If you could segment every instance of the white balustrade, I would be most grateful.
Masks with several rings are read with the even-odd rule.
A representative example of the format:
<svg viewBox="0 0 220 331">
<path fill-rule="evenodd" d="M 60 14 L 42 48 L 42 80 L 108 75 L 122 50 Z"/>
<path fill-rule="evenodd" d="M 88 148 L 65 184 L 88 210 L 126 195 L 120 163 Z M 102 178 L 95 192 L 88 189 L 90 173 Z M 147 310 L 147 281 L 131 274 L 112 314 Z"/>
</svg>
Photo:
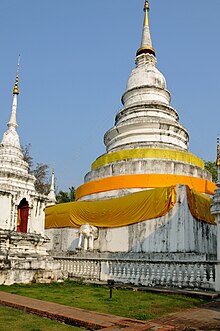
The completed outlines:
<svg viewBox="0 0 220 331">
<path fill-rule="evenodd" d="M 214 289 L 215 283 L 215 262 L 195 262 L 156 261 L 122 260 L 106 259 L 107 271 L 107 275 L 105 272 L 106 279 L 112 279 L 120 283 L 129 283 L 137 285 L 150 286 L 159 286 L 185 288 L 210 289 L 209 290 Z M 55 259 L 59 261 L 61 266 L 61 270 L 68 271 L 70 277 L 75 277 L 96 280 L 100 280 L 101 271 L 101 263 L 105 259 L 86 259 L 80 258 L 80 259 L 68 257 L 69 258 L 56 257 Z"/>
<path fill-rule="evenodd" d="M 100 272 L 101 270 L 100 261 L 95 260 L 91 260 L 85 259 L 87 260 L 79 259 L 66 258 L 62 258 L 58 257 L 60 258 L 55 258 L 55 260 L 59 261 L 61 266 L 61 270 L 66 271 L 68 271 L 69 275 L 69 277 L 90 279 L 97 280 L 100 278 Z"/>
</svg>

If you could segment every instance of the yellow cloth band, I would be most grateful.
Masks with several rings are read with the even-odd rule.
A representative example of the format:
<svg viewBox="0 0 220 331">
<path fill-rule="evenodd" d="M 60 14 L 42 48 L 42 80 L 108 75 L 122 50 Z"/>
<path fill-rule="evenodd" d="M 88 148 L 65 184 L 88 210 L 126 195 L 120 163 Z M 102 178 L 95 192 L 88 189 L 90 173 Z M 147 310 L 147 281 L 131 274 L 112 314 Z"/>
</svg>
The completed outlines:
<svg viewBox="0 0 220 331">
<path fill-rule="evenodd" d="M 199 193 L 192 189 L 191 189 L 187 186 L 186 185 L 187 195 L 187 199 L 189 208 L 192 215 L 192 216 L 198 220 L 201 220 L 214 225 L 215 223 L 216 225 L 214 216 L 211 214 L 210 209 L 212 203 L 212 199 L 209 197 L 203 194 Z"/>
<path fill-rule="evenodd" d="M 114 190 L 130 188 L 144 188 L 142 189 L 153 188 L 166 187 L 181 184 L 187 185 L 198 192 L 203 193 L 214 195 L 214 191 L 217 187 L 213 182 L 200 178 L 187 176 L 167 174 L 136 174 L 134 175 L 125 175 L 108 177 L 101 179 L 92 181 L 84 184 L 78 187 L 76 191 L 76 200 L 80 199 L 80 198 L 91 194 Z"/>
<path fill-rule="evenodd" d="M 162 159 L 169 159 L 183 162 L 192 164 L 204 169 L 204 163 L 201 159 L 190 153 L 172 150 L 160 149 L 155 149 L 149 148 L 151 149 L 139 149 L 123 150 L 115 152 L 109 153 L 99 157 L 96 161 L 94 161 L 91 168 L 94 170 L 98 168 L 107 164 L 128 159 L 146 159 L 150 158 L 155 159 L 155 158 Z"/>
<path fill-rule="evenodd" d="M 114 199 L 86 202 L 73 202 L 60 204 L 46 208 L 45 225 L 45 229 L 53 228 L 74 227 L 78 227 L 86 223 L 98 227 L 103 227 L 112 228 L 124 226 L 142 221 L 164 216 L 172 209 L 176 201 L 176 187 L 167 187 L 165 188 L 161 188 L 150 190 L 140 192 L 123 197 Z"/>
</svg>

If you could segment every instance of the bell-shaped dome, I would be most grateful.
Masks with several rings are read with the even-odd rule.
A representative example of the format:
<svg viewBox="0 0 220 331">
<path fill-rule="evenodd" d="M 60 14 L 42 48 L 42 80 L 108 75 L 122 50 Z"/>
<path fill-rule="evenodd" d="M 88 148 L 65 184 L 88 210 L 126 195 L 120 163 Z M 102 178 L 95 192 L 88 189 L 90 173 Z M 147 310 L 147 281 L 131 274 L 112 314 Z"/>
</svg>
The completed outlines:
<svg viewBox="0 0 220 331">
<path fill-rule="evenodd" d="M 156 58 L 153 54 L 145 53 L 136 56 L 136 67 L 132 71 L 129 77 L 127 85 L 126 90 L 122 97 L 122 104 L 126 107 L 137 104 L 145 102 L 145 103 L 154 102 L 169 105 L 171 97 L 169 91 L 167 90 L 167 86 L 165 78 L 161 72 L 156 68 Z"/>
<path fill-rule="evenodd" d="M 127 85 L 127 91 L 132 89 L 134 88 L 146 86 L 153 87 L 155 87 L 163 89 L 167 89 L 166 81 L 164 76 L 163 75 L 156 67 L 156 59 L 153 55 L 147 54 L 148 55 L 143 55 L 138 58 L 137 59 L 137 64 L 136 68 L 134 68 L 130 76 L 129 77 Z"/>
</svg>

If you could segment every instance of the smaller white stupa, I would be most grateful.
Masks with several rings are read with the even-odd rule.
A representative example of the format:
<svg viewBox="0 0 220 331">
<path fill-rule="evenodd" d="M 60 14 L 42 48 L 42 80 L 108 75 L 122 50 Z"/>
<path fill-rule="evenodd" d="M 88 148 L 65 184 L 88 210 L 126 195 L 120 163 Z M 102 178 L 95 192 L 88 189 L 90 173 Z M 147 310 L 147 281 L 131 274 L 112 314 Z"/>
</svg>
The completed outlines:
<svg viewBox="0 0 220 331">
<path fill-rule="evenodd" d="M 0 284 L 26 283 L 33 281 L 47 281 L 48 276 L 52 279 L 57 279 L 58 275 L 57 271 L 57 267 L 49 257 L 46 250 L 49 239 L 44 236 L 45 206 L 55 204 L 56 200 L 54 189 L 54 172 L 53 170 L 50 192 L 48 196 L 38 193 L 35 188 L 35 184 L 36 178 L 29 173 L 29 165 L 24 159 L 17 129 L 18 126 L 16 116 L 19 91 L 18 84 L 18 77 L 20 62 L 20 55 L 19 57 L 15 83 L 13 91 L 13 99 L 12 108 L 7 130 L 4 134 L 0 147 L 0 259 L 1 263 L 0 278 Z"/>
<path fill-rule="evenodd" d="M 10 230 L 21 232 L 28 232 L 44 234 L 44 208 L 49 203 L 54 204 L 56 200 L 54 190 L 54 175 L 52 175 L 52 181 L 49 196 L 42 195 L 36 192 L 34 184 L 36 180 L 34 176 L 29 173 L 29 165 L 24 159 L 21 148 L 19 136 L 16 130 L 18 126 L 16 116 L 19 91 L 18 84 L 18 77 L 20 62 L 20 58 L 19 56 L 15 83 L 13 91 L 13 99 L 12 108 L 7 131 L 4 133 L 0 148 L 0 228 Z"/>
</svg>

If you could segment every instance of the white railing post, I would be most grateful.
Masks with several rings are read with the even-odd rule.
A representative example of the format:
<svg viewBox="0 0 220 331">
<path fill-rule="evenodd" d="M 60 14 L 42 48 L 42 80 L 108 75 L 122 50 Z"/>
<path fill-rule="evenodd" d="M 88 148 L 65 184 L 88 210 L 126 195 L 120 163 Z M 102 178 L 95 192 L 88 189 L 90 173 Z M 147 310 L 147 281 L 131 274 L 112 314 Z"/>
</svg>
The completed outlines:
<svg viewBox="0 0 220 331">
<path fill-rule="evenodd" d="M 213 203 L 211 207 L 211 214 L 213 214 L 215 218 L 215 221 L 217 225 L 217 262 L 215 268 L 215 289 L 216 291 L 220 291 L 220 179 L 219 177 L 216 184 L 218 188 L 215 191 L 213 199 Z M 218 178 L 219 176 L 219 173 L 220 167 L 218 164 Z"/>
</svg>

